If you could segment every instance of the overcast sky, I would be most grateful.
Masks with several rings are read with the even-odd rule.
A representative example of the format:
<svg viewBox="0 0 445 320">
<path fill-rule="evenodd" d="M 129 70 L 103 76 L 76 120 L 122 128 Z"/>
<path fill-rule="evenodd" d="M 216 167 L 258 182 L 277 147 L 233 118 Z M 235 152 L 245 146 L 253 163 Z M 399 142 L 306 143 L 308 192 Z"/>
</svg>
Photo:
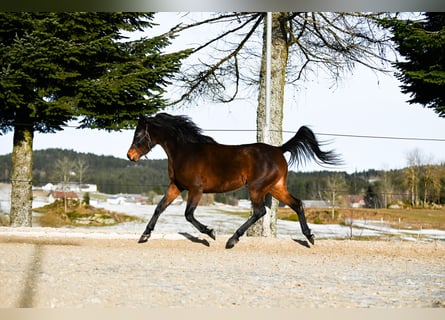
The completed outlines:
<svg viewBox="0 0 445 320">
<path fill-rule="evenodd" d="M 345 164 L 334 169 L 350 172 L 372 169 L 396 169 L 405 167 L 407 162 L 407 153 L 417 148 L 425 158 L 434 163 L 445 162 L 445 119 L 438 117 L 432 110 L 406 103 L 409 97 L 400 92 L 399 83 L 394 76 L 377 74 L 359 66 L 352 74 L 347 75 L 335 88 L 331 88 L 332 82 L 320 74 L 311 78 L 299 91 L 287 92 L 284 110 L 283 130 L 296 132 L 301 125 L 309 125 L 315 133 L 320 133 L 319 138 L 331 142 L 325 147 L 335 149 L 344 159 Z M 203 103 L 198 106 L 165 111 L 174 114 L 186 114 L 203 129 L 209 129 L 204 133 L 215 138 L 218 142 L 226 144 L 239 144 L 255 142 L 257 96 L 253 93 L 251 98 L 226 104 L 217 104 Z M 79 130 L 70 127 L 55 134 L 35 134 L 34 143 L 34 150 L 50 148 L 61 148 L 125 158 L 133 136 L 132 130 L 111 133 L 103 131 L 87 129 Z M 429 139 L 440 139 L 443 141 L 356 138 L 350 137 L 326 136 L 320 134 L 330 134 Z M 0 154 L 9 154 L 12 150 L 12 132 L 0 137 Z M 166 158 L 165 152 L 158 146 L 148 155 L 149 159 Z M 314 164 L 310 164 L 304 167 L 291 169 L 308 171 L 325 169 Z M 289 140 L 294 133 L 283 133 L 283 141 Z M 173 19 L 178 16 L 166 15 L 158 19 Z M 240 131 L 247 129 L 252 132 Z"/>
</svg>

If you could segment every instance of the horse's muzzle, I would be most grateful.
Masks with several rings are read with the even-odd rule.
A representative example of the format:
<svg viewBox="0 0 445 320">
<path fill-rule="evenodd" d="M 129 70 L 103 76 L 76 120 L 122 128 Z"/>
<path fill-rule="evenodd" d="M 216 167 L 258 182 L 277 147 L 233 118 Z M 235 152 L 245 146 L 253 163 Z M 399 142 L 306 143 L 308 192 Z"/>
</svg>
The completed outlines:
<svg viewBox="0 0 445 320">
<path fill-rule="evenodd" d="M 131 161 L 135 161 L 135 162 L 139 160 L 140 158 L 140 156 L 136 149 L 130 148 L 128 152 L 127 153 L 127 158 Z"/>
</svg>

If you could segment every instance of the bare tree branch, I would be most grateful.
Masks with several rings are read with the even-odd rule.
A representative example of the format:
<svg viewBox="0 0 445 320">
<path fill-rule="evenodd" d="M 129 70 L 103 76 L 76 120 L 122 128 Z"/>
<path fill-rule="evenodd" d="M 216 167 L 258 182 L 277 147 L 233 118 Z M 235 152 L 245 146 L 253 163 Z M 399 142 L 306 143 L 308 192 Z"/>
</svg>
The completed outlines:
<svg viewBox="0 0 445 320">
<path fill-rule="evenodd" d="M 347 70 L 352 70 L 357 63 L 378 72 L 389 72 L 389 61 L 385 52 L 391 47 L 388 35 L 374 22 L 385 13 L 349 13 L 289 12 L 280 16 L 280 24 L 289 48 L 289 58 L 287 68 L 287 83 L 297 85 L 314 70 L 312 66 L 319 65 L 328 72 L 336 82 Z M 186 30 L 204 27 L 209 24 L 221 24 L 223 30 L 194 49 L 192 56 L 198 54 L 206 56 L 197 64 L 185 65 L 181 76 L 177 78 L 176 87 L 182 90 L 170 105 L 206 98 L 222 102 L 230 102 L 237 98 L 242 91 L 239 86 L 257 85 L 262 43 L 260 24 L 264 21 L 264 13 L 244 13 L 237 12 L 220 14 L 185 25 L 179 24 L 163 35 L 175 36 Z M 237 25 L 231 26 L 231 22 Z"/>
<path fill-rule="evenodd" d="M 221 58 L 214 64 L 208 65 L 210 64 L 201 63 L 207 68 L 203 71 L 199 72 L 197 77 L 193 77 L 192 81 L 187 80 L 187 77 L 182 77 L 182 81 L 189 84 L 188 90 L 177 100 L 169 105 L 173 105 L 185 100 L 188 100 L 195 91 L 196 90 L 201 91 L 200 87 L 205 86 L 218 96 L 219 96 L 218 100 L 222 102 L 229 102 L 234 100 L 238 94 L 239 84 L 239 78 L 240 78 L 237 58 L 238 53 L 243 49 L 245 44 L 250 38 L 263 19 L 262 15 L 258 14 L 241 26 L 243 27 L 256 18 L 256 20 L 253 26 L 234 50 L 225 56 Z M 236 86 L 233 94 L 227 98 L 222 97 L 220 93 L 215 92 L 215 83 L 217 88 L 226 88 L 218 78 L 215 72 L 224 64 L 234 57 L 235 67 L 235 82 Z M 226 31 L 224 35 L 229 34 Z M 220 39 L 223 37 L 216 37 Z M 238 31 L 240 28 L 236 28 Z M 202 49 L 205 46 L 201 46 Z"/>
<path fill-rule="evenodd" d="M 259 14 L 255 14 L 257 15 L 254 15 L 244 23 L 237 27 L 229 30 L 214 38 L 203 45 L 195 49 L 193 52 L 196 52 L 202 50 L 202 49 L 207 47 L 213 43 L 217 41 L 222 39 L 228 35 L 233 33 L 242 29 L 247 25 L 254 20 L 258 18 Z"/>
</svg>

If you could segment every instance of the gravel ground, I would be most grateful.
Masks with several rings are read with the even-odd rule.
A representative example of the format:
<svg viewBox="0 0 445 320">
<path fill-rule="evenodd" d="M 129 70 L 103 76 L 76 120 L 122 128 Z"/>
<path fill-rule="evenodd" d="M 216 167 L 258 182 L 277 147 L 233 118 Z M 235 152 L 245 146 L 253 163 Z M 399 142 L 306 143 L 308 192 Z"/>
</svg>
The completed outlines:
<svg viewBox="0 0 445 320">
<path fill-rule="evenodd" d="M 243 237 L 234 249 L 228 250 L 224 248 L 227 237 L 221 236 L 215 241 L 200 235 L 157 234 L 145 244 L 137 244 L 138 235 L 111 235 L 108 239 L 104 236 L 81 234 L 32 232 L 2 228 L 0 234 L 0 307 L 38 307 L 49 308 L 72 307 L 231 307 L 414 307 L 445 307 L 445 243 L 440 241 L 423 242 L 391 241 L 349 241 L 321 240 L 309 248 L 306 242 L 289 238 L 272 239 Z"/>
</svg>

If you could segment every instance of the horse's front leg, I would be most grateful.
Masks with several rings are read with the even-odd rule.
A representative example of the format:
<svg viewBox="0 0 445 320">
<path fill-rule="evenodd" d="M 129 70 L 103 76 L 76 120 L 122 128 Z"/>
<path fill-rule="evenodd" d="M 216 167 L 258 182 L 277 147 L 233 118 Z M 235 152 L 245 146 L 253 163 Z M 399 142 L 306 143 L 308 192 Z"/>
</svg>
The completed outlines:
<svg viewBox="0 0 445 320">
<path fill-rule="evenodd" d="M 194 216 L 194 212 L 202 196 L 202 191 L 198 189 L 199 190 L 189 190 L 187 204 L 185 212 L 185 218 L 202 233 L 206 234 L 211 238 L 214 240 L 216 239 L 215 233 L 213 229 L 210 229 L 205 225 L 199 222 Z"/>
<path fill-rule="evenodd" d="M 145 230 L 141 236 L 138 242 L 141 243 L 147 242 L 151 235 L 151 233 L 154 229 L 156 223 L 160 215 L 177 197 L 181 192 L 175 184 L 170 184 L 168 187 L 165 195 L 158 204 L 155 210 L 153 215 L 147 225 Z"/>
</svg>

